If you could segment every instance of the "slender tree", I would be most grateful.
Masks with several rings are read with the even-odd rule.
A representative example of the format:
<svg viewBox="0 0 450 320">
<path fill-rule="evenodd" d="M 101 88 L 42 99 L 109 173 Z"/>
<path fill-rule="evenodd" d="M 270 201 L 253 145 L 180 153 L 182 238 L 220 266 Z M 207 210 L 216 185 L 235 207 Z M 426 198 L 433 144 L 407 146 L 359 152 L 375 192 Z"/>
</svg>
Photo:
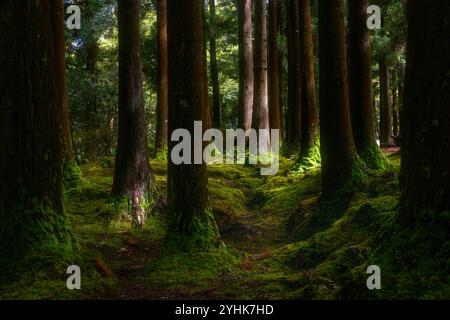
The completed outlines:
<svg viewBox="0 0 450 320">
<path fill-rule="evenodd" d="M 176 164 L 169 159 L 168 182 L 168 204 L 171 221 L 167 235 L 166 244 L 167 248 L 184 250 L 201 249 L 219 245 L 220 238 L 214 218 L 208 207 L 208 193 L 206 169 L 206 163 L 194 164 L 194 121 L 203 121 L 208 115 L 204 112 L 207 107 L 207 94 L 204 73 L 205 60 L 204 52 L 203 5 L 202 0 L 189 1 L 181 0 L 169 0 L 168 5 L 169 62 L 169 130 L 170 134 L 179 129 L 189 130 L 191 150 L 183 150 L 189 153 L 190 159 L 189 163 Z M 169 145 L 170 155 L 178 143 L 170 140 Z"/>
<path fill-rule="evenodd" d="M 278 14 L 279 6 L 278 0 L 269 0 L 269 60 L 268 64 L 269 76 L 269 111 L 270 129 L 280 129 L 281 125 L 280 92 L 279 59 L 278 36 L 279 25 L 278 20 Z"/>
<path fill-rule="evenodd" d="M 239 127 L 245 131 L 251 128 L 253 105 L 254 80 L 253 63 L 253 45 L 252 41 L 253 37 L 252 18 L 252 0 L 239 0 L 239 6 L 238 10 L 239 20 L 239 89 L 239 107 L 238 109 Z"/>
<path fill-rule="evenodd" d="M 382 147 L 388 147 L 393 145 L 392 132 L 393 128 L 392 123 L 392 108 L 390 98 L 390 86 L 389 71 L 388 60 L 386 54 L 382 54 L 379 61 L 380 85 L 380 143 Z"/>
<path fill-rule="evenodd" d="M 25 1 L 5 0 L 0 3 L 0 24 L 2 28 L 2 35 L 0 39 L 0 146 L 0 254 L 0 263 L 5 263 L 16 255 L 22 257 L 29 249 L 50 248 L 59 244 L 68 245 L 71 239 L 66 216 L 63 209 L 62 177 L 65 149 L 61 103 L 62 92 L 59 82 L 65 80 L 57 78 L 63 74 L 55 68 L 60 67 L 59 58 L 55 56 L 52 25 L 58 18 L 50 15 L 55 13 L 50 8 L 48 0 L 36 1 Z"/>
<path fill-rule="evenodd" d="M 320 72 L 320 120 L 322 172 L 322 196 L 326 198 L 334 194 L 351 178 L 357 159 L 352 133 L 349 105 L 347 74 L 346 34 L 344 22 L 345 8 L 343 0 L 319 1 Z"/>
<path fill-rule="evenodd" d="M 301 63 L 301 94 L 302 122 L 301 127 L 302 131 L 301 140 L 301 150 L 300 157 L 301 161 L 306 158 L 310 158 L 317 148 L 319 137 L 319 119 L 316 94 L 314 68 L 314 52 L 311 13 L 310 0 L 299 0 L 299 10 Z"/>
<path fill-rule="evenodd" d="M 285 143 L 291 146 L 297 145 L 300 146 L 301 140 L 301 87 L 300 44 L 300 33 L 299 10 L 299 0 L 289 0 L 288 7 L 288 32 L 287 36 L 288 46 L 288 103 L 286 115 L 286 136 Z"/>
<path fill-rule="evenodd" d="M 360 156 L 370 168 L 377 169 L 384 169 L 387 164 L 387 160 L 382 154 L 376 142 L 375 123 L 375 117 L 374 108 L 372 103 L 371 46 L 370 33 L 367 27 L 367 14 L 368 0 L 348 0 L 349 16 L 349 81 L 350 103 L 353 135 L 357 151 Z"/>
<path fill-rule="evenodd" d="M 147 130 L 145 119 L 143 93 L 143 84 L 141 68 L 139 36 L 139 0 L 119 0 L 118 6 L 119 38 L 119 125 L 118 142 L 112 196 L 118 198 L 126 197 L 132 205 L 137 225 L 143 225 L 145 217 L 143 207 L 144 202 L 149 202 L 151 195 L 152 175 L 148 155 Z"/>
<path fill-rule="evenodd" d="M 157 122 L 155 146 L 156 152 L 163 150 L 167 147 L 168 133 L 168 72 L 167 25 L 167 0 L 157 0 L 157 18 L 158 40 L 158 93 L 157 116 Z"/>
<path fill-rule="evenodd" d="M 254 53 L 254 95 L 253 106 L 252 127 L 257 130 L 265 130 L 259 138 L 259 151 L 262 153 L 268 152 L 270 148 L 270 136 L 267 131 L 270 129 L 269 118 L 268 93 L 268 69 L 267 22 L 267 4 L 265 0 L 255 0 L 255 30 Z"/>
<path fill-rule="evenodd" d="M 400 220 L 404 225 L 412 227 L 420 223 L 434 227 L 445 226 L 448 235 L 448 213 L 450 209 L 450 62 L 450 2 L 443 0 L 430 1 L 408 0 L 408 23 L 409 27 L 408 38 L 404 110 L 402 114 L 402 154 L 401 187 L 402 192 Z"/>
<path fill-rule="evenodd" d="M 216 34 L 217 30 L 216 19 L 216 5 L 215 0 L 209 0 L 210 19 L 209 23 L 210 57 L 210 65 L 211 77 L 213 96 L 213 128 L 221 128 L 221 109 L 220 92 L 219 73 L 217 59 L 217 55 Z"/>
</svg>

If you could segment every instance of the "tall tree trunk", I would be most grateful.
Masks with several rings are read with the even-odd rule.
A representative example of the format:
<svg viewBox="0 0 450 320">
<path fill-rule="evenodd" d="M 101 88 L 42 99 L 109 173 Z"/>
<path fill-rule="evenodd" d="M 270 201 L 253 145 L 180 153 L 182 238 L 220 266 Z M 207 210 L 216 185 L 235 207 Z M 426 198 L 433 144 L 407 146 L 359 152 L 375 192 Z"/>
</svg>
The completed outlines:
<svg viewBox="0 0 450 320">
<path fill-rule="evenodd" d="M 167 40 L 167 0 L 157 0 L 157 7 L 158 41 L 158 93 L 157 116 L 157 122 L 155 146 L 156 152 L 163 150 L 167 147 L 168 139 L 168 55 Z"/>
<path fill-rule="evenodd" d="M 189 131 L 190 135 L 189 139 L 192 147 L 184 152 L 188 152 L 191 158 L 191 163 L 185 163 L 178 165 L 169 160 L 168 181 L 168 204 L 171 217 L 166 242 L 168 250 L 180 249 L 185 251 L 205 248 L 219 245 L 220 238 L 214 218 L 208 206 L 208 193 L 206 169 L 206 164 L 192 164 L 194 160 L 194 121 L 203 121 L 207 116 L 205 112 L 207 99 L 207 89 L 204 83 L 204 69 L 206 56 L 204 56 L 203 1 L 169 0 L 168 5 L 168 29 L 169 39 L 168 43 L 170 64 L 169 65 L 169 134 L 181 128 Z M 171 153 L 178 142 L 169 141 L 169 153 Z"/>
<path fill-rule="evenodd" d="M 401 136 L 402 126 L 401 122 L 403 110 L 404 108 L 404 92 L 405 72 L 405 66 L 403 63 L 399 63 L 397 68 L 398 80 L 398 135 L 400 136 L 400 140 L 401 140 Z"/>
<path fill-rule="evenodd" d="M 56 86 L 57 103 L 60 107 L 64 137 L 65 148 L 63 158 L 65 165 L 72 165 L 75 159 L 73 150 L 70 126 L 67 88 L 66 67 L 66 59 L 65 55 L 66 51 L 66 47 L 64 31 L 65 26 L 64 13 L 64 4 L 63 0 L 49 1 L 50 9 L 50 13 L 52 21 L 53 40 L 54 42 L 56 79 L 58 79 Z"/>
<path fill-rule="evenodd" d="M 380 143 L 382 147 L 388 147 L 393 145 L 392 132 L 392 111 L 390 99 L 390 94 L 389 71 L 387 58 L 384 54 L 380 59 L 379 63 L 380 79 Z"/>
<path fill-rule="evenodd" d="M 280 139 L 284 139 L 284 132 L 286 126 L 284 122 L 285 117 L 284 114 L 284 90 L 285 86 L 284 81 L 284 71 L 283 62 L 285 54 L 285 47 L 278 45 L 278 75 L 279 81 L 278 79 L 279 86 L 278 93 L 279 91 L 280 123 L 280 133 L 279 135 Z M 278 0 L 277 9 L 278 18 L 277 16 L 278 32 L 279 35 L 284 35 L 286 32 L 286 28 L 284 23 L 285 19 L 285 4 L 284 0 Z"/>
<path fill-rule="evenodd" d="M 239 121 L 238 127 L 246 131 L 251 128 L 253 105 L 254 82 L 253 61 L 253 45 L 252 40 L 253 36 L 252 19 L 252 0 L 239 0 L 239 6 L 238 10 L 239 18 L 239 70 L 240 74 L 239 79 Z"/>
<path fill-rule="evenodd" d="M 217 59 L 216 44 L 216 34 L 217 30 L 216 19 L 216 7 L 215 0 L 209 0 L 210 15 L 209 28 L 210 52 L 210 62 L 211 78 L 213 93 L 213 128 L 221 128 L 221 109 L 220 92 L 219 75 Z"/>
<path fill-rule="evenodd" d="M 346 35 L 344 21 L 345 6 L 343 0 L 332 0 L 328 1 L 319 1 L 320 70 L 320 118 L 322 173 L 322 194 L 325 198 L 334 194 L 351 178 L 356 162 L 356 155 L 351 125 L 349 105 L 347 74 Z"/>
<path fill-rule="evenodd" d="M 127 197 L 132 205 L 134 217 L 138 226 L 144 223 L 144 215 L 143 208 L 144 200 L 148 202 L 151 191 L 152 177 L 148 154 L 147 134 L 144 109 L 143 86 L 140 55 L 139 32 L 139 0 L 119 0 L 118 6 L 119 38 L 119 123 L 118 142 L 112 195 L 118 198 Z"/>
<path fill-rule="evenodd" d="M 280 116 L 280 87 L 279 64 L 278 32 L 279 25 L 278 20 L 278 0 L 270 0 L 269 3 L 269 61 L 268 65 L 269 75 L 269 111 L 270 129 L 280 129 L 281 125 Z"/>
<path fill-rule="evenodd" d="M 398 103 L 398 95 L 397 91 L 398 87 L 398 81 L 399 81 L 396 69 L 393 69 L 391 74 L 392 78 L 391 92 L 392 100 L 392 111 L 393 123 L 393 136 L 397 136 L 399 131 L 398 122 L 398 112 L 399 108 Z"/>
<path fill-rule="evenodd" d="M 407 226 L 413 226 L 419 223 L 435 227 L 444 226 L 448 236 L 450 201 L 450 62 L 450 2 L 446 0 L 426 1 L 408 0 L 408 9 L 409 32 L 408 41 L 404 110 L 402 121 L 402 154 L 401 187 L 402 192 L 400 222 Z"/>
<path fill-rule="evenodd" d="M 300 37 L 301 57 L 301 88 L 302 126 L 302 140 L 300 158 L 301 159 L 309 157 L 314 148 L 317 146 L 319 137 L 319 119 L 317 106 L 314 69 L 314 55 L 311 13 L 310 0 L 300 0 L 299 3 Z"/>
<path fill-rule="evenodd" d="M 255 30 L 254 53 L 254 93 L 253 108 L 252 127 L 257 130 L 265 130 L 259 138 L 259 149 L 260 153 L 268 152 L 270 148 L 269 122 L 268 95 L 268 57 L 267 34 L 267 4 L 265 0 L 255 0 Z"/>
<path fill-rule="evenodd" d="M 300 145 L 301 141 L 301 90 L 300 41 L 299 3 L 299 0 L 289 0 L 288 15 L 288 33 L 287 37 L 288 45 L 288 104 L 286 116 L 286 144 L 291 146 Z"/>
<path fill-rule="evenodd" d="M 375 115 L 372 96 L 371 51 L 371 42 L 369 29 L 367 27 L 367 14 L 368 0 L 348 0 L 349 16 L 349 82 L 350 104 L 353 135 L 357 152 L 369 167 L 375 169 L 384 169 L 388 163 L 377 145 L 375 126 Z"/>
<path fill-rule="evenodd" d="M 68 244 L 71 239 L 67 219 L 63 207 L 62 180 L 62 170 L 64 159 L 64 138 L 60 99 L 62 95 L 58 83 L 65 80 L 56 77 L 63 75 L 55 69 L 59 62 L 55 54 L 52 27 L 52 22 L 58 18 L 52 17 L 48 0 L 36 1 L 22 1 L 9 0 L 0 2 L 0 24 L 3 28 L 0 43 L 0 126 L 0 247 L 1 264 L 17 257 L 21 258 L 31 249 L 49 248 L 61 244 Z"/>
</svg>

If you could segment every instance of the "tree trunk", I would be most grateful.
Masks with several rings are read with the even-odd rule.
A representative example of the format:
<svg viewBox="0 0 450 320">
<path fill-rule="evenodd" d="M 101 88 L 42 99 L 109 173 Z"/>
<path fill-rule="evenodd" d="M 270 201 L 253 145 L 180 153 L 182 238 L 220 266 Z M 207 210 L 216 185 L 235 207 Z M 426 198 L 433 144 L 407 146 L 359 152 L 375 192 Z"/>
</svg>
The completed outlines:
<svg viewBox="0 0 450 320">
<path fill-rule="evenodd" d="M 64 138 L 65 149 L 63 157 L 64 163 L 66 165 L 72 165 L 75 159 L 73 150 L 70 126 L 67 88 L 66 67 L 66 47 L 64 31 L 65 26 L 64 13 L 64 4 L 63 0 L 49 1 L 50 11 L 52 22 L 53 40 L 54 42 L 56 79 L 58 79 L 56 86 L 57 104 L 60 106 Z"/>
<path fill-rule="evenodd" d="M 147 133 L 145 119 L 143 93 L 143 83 L 141 69 L 139 34 L 139 0 L 119 0 L 118 6 L 119 38 L 119 121 L 118 144 L 112 193 L 114 197 L 120 198 L 124 197 L 128 198 L 132 206 L 135 219 L 138 226 L 144 223 L 143 203 L 149 201 L 151 183 L 152 178 L 148 155 Z"/>
<path fill-rule="evenodd" d="M 300 63 L 301 59 L 300 54 L 300 37 L 299 6 L 299 0 L 289 0 L 288 15 L 288 33 L 287 37 L 288 45 L 288 104 L 286 116 L 286 143 L 292 147 L 301 143 L 301 82 L 301 68 Z"/>
<path fill-rule="evenodd" d="M 267 34 L 267 4 L 265 0 L 255 0 L 255 30 L 254 53 L 254 91 L 253 110 L 252 127 L 257 130 L 268 130 L 259 137 L 259 153 L 267 153 L 270 149 L 269 121 L 268 96 L 268 57 Z"/>
<path fill-rule="evenodd" d="M 216 21 L 216 7 L 215 0 L 209 0 L 210 16 L 209 30 L 210 50 L 210 61 L 211 77 L 213 93 L 213 128 L 221 128 L 221 111 L 220 92 L 219 75 L 217 59 L 216 44 L 216 34 L 217 30 Z"/>
<path fill-rule="evenodd" d="M 301 101 L 302 113 L 301 117 L 302 121 L 302 139 L 300 159 L 310 157 L 311 153 L 318 144 L 319 134 L 319 121 L 316 97 L 314 66 L 314 55 L 311 13 L 310 0 L 299 0 L 300 39 L 301 55 Z"/>
<path fill-rule="evenodd" d="M 356 149 L 362 160 L 372 169 L 384 169 L 387 163 L 377 144 L 375 126 L 375 115 L 372 96 L 372 77 L 371 70 L 372 66 L 371 57 L 371 42 L 369 29 L 367 27 L 367 14 L 368 0 L 351 0 L 348 2 L 349 14 L 349 82 L 350 104 L 353 135 L 355 143 Z"/>
<path fill-rule="evenodd" d="M 398 87 L 398 83 L 399 79 L 398 80 L 397 70 L 394 69 L 392 72 L 392 83 L 391 88 L 392 102 L 393 132 L 393 136 L 395 137 L 397 136 L 399 131 L 398 122 L 398 112 L 399 108 L 398 103 L 398 95 L 397 91 Z"/>
<path fill-rule="evenodd" d="M 387 58 L 384 54 L 380 59 L 379 63 L 380 75 L 380 143 L 382 147 L 388 147 L 393 145 L 392 132 L 392 111 L 390 99 L 390 91 L 389 74 Z"/>
<path fill-rule="evenodd" d="M 158 0 L 157 5 L 158 45 L 158 93 L 157 116 L 157 122 L 155 146 L 156 152 L 163 150 L 167 147 L 168 139 L 168 71 L 167 24 L 167 0 Z"/>
<path fill-rule="evenodd" d="M 278 30 L 279 26 L 278 21 L 278 0 L 270 0 L 269 3 L 269 74 L 269 111 L 270 129 L 280 129 L 281 125 L 280 120 L 280 88 L 279 65 L 279 60 L 278 53 L 279 55 L 278 40 Z"/>
<path fill-rule="evenodd" d="M 351 125 L 349 105 L 347 74 L 347 61 L 345 37 L 344 13 L 345 9 L 343 0 L 332 0 L 328 1 L 319 1 L 320 70 L 320 118 L 322 173 L 322 197 L 333 196 L 352 176 L 356 161 L 356 155 Z"/>
<path fill-rule="evenodd" d="M 443 226 L 448 234 L 449 226 L 448 213 L 450 209 L 450 62 L 450 3 L 446 0 L 427 1 L 409 0 L 408 5 L 409 34 L 408 41 L 404 109 L 402 121 L 402 155 L 401 188 L 402 192 L 400 222 L 406 226 L 412 227 L 420 223 L 434 227 Z"/>
<path fill-rule="evenodd" d="M 239 18 L 239 70 L 240 74 L 239 81 L 239 127 L 245 131 L 251 128 L 252 119 L 254 86 L 253 57 L 253 46 L 252 39 L 253 35 L 252 22 L 252 0 L 239 0 L 239 6 L 238 10 Z"/>
<path fill-rule="evenodd" d="M 22 258 L 30 249 L 50 248 L 60 244 L 68 244 L 71 238 L 67 218 L 63 210 L 62 172 L 65 145 L 60 100 L 63 95 L 58 84 L 65 80 L 56 78 L 63 73 L 56 69 L 60 62 L 55 55 L 52 24 L 57 18 L 50 15 L 49 1 L 23 1 L 7 0 L 0 3 L 0 24 L 3 28 L 0 40 L 0 63 L 1 67 L 0 80 L 0 247 L 1 264 L 18 257 Z"/>
<path fill-rule="evenodd" d="M 191 156 L 191 164 L 185 163 L 177 165 L 169 159 L 168 170 L 168 204 L 171 217 L 166 242 L 167 250 L 196 250 L 219 245 L 220 237 L 214 219 L 208 205 L 208 193 L 206 169 L 206 164 L 192 164 L 194 160 L 194 121 L 204 121 L 207 116 L 205 112 L 207 108 L 207 94 L 204 73 L 205 60 L 204 51 L 203 0 L 188 1 L 182 0 L 168 0 L 169 68 L 169 134 L 178 129 L 184 129 L 189 131 L 190 135 L 191 150 L 183 150 Z M 169 141 L 169 154 L 178 143 L 173 141 Z"/>
</svg>

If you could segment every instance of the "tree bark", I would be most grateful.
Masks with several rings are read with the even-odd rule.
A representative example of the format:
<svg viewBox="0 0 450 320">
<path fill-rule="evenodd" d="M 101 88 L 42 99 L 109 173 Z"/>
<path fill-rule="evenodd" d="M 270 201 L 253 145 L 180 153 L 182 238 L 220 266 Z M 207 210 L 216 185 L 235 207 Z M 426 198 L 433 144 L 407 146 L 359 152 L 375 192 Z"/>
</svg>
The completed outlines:
<svg viewBox="0 0 450 320">
<path fill-rule="evenodd" d="M 112 193 L 113 197 L 121 198 L 127 197 L 133 206 L 135 221 L 139 226 L 143 224 L 145 216 L 142 209 L 143 201 L 149 201 L 152 181 L 152 177 L 148 154 L 147 133 L 145 121 L 142 72 L 140 53 L 139 32 L 139 0 L 119 0 L 118 6 L 119 38 L 119 121 L 118 144 Z"/>
<path fill-rule="evenodd" d="M 375 118 L 372 95 L 372 81 L 371 42 L 369 29 L 367 27 L 367 14 L 368 0 L 351 0 L 348 2 L 349 14 L 349 83 L 350 105 L 353 135 L 357 152 L 365 163 L 371 168 L 376 169 L 382 169 L 386 167 L 386 162 L 380 151 L 376 141 Z"/>
<path fill-rule="evenodd" d="M 279 25 L 278 20 L 278 0 L 270 0 L 269 3 L 269 67 L 269 111 L 270 129 L 280 129 L 281 125 L 280 116 L 280 87 L 279 64 L 278 32 Z"/>
<path fill-rule="evenodd" d="M 412 227 L 420 223 L 436 228 L 444 226 L 448 236 L 448 213 L 450 209 L 450 62 L 450 2 L 444 0 L 428 1 L 408 0 L 408 10 L 409 34 L 408 39 L 404 110 L 402 121 L 402 135 L 401 204 L 400 221 L 403 225 Z"/>
<path fill-rule="evenodd" d="M 351 125 L 349 105 L 347 74 L 346 35 L 344 21 L 344 0 L 331 0 L 329 1 L 319 1 L 320 70 L 320 118 L 322 173 L 322 196 L 326 198 L 335 194 L 352 176 L 356 161 L 356 155 Z"/>
<path fill-rule="evenodd" d="M 60 101 L 63 94 L 58 83 L 65 80 L 56 77 L 63 74 L 56 71 L 59 61 L 55 54 L 52 24 L 58 18 L 52 17 L 48 0 L 36 1 L 19 1 L 7 0 L 0 3 L 0 24 L 3 28 L 0 43 L 0 126 L 0 247 L 1 264 L 16 256 L 21 258 L 31 249 L 40 249 L 42 245 L 54 247 L 59 244 L 68 244 L 71 239 L 67 218 L 64 212 L 62 186 L 62 171 L 65 146 Z"/>
<path fill-rule="evenodd" d="M 216 23 L 216 7 L 215 0 L 209 0 L 210 15 L 209 28 L 210 52 L 210 64 L 211 78 L 213 93 L 213 128 L 221 128 L 221 107 L 220 94 L 219 73 L 217 60 L 216 37 L 217 28 Z"/>
<path fill-rule="evenodd" d="M 301 142 L 301 90 L 301 68 L 300 63 L 301 59 L 300 54 L 300 33 L 299 10 L 299 0 L 289 0 L 288 15 L 288 33 L 287 37 L 288 45 L 288 104 L 286 116 L 286 138 L 285 142 L 292 147 L 296 145 L 300 146 Z"/>
<path fill-rule="evenodd" d="M 389 73 L 387 57 L 384 54 L 380 59 L 379 63 L 380 75 L 380 143 L 382 147 L 388 147 L 393 145 L 392 132 L 392 109 L 390 99 L 390 92 Z"/>
<path fill-rule="evenodd" d="M 240 74 L 239 79 L 239 118 L 238 120 L 240 128 L 247 132 L 247 130 L 251 128 L 252 122 L 253 103 L 254 83 L 253 60 L 253 45 L 252 40 L 253 36 L 252 19 L 252 0 L 239 0 L 239 6 L 238 10 L 239 18 L 239 70 Z"/>
<path fill-rule="evenodd" d="M 64 4 L 63 0 L 55 0 L 49 2 L 50 9 L 50 13 L 52 20 L 52 26 L 54 46 L 55 56 L 55 68 L 56 74 L 55 76 L 58 80 L 56 84 L 56 92 L 58 104 L 60 107 L 64 136 L 65 151 L 63 157 L 64 163 L 68 165 L 73 163 L 75 159 L 73 150 L 69 116 L 69 112 L 67 88 L 66 65 L 66 45 L 64 31 L 65 26 L 64 13 Z"/>
<path fill-rule="evenodd" d="M 167 26 L 167 0 L 157 0 L 157 7 L 158 43 L 158 93 L 157 116 L 157 122 L 155 146 L 156 152 L 163 150 L 167 147 L 168 139 L 168 69 Z"/>
<path fill-rule="evenodd" d="M 169 0 L 168 5 L 168 29 L 169 39 L 168 43 L 169 53 L 169 111 L 169 134 L 180 128 L 188 130 L 190 134 L 191 150 L 185 150 L 190 153 L 191 164 L 184 163 L 179 165 L 170 160 L 168 164 L 168 203 L 171 220 L 166 241 L 166 247 L 170 250 L 180 249 L 186 251 L 205 248 L 219 245 L 220 237 L 213 217 L 208 207 L 208 182 L 206 172 L 206 164 L 192 164 L 194 160 L 194 121 L 204 121 L 207 117 L 205 110 L 207 106 L 207 89 L 205 85 L 204 68 L 206 62 L 204 52 L 203 5 L 202 0 L 189 1 L 181 0 Z M 169 154 L 178 143 L 173 141 L 169 141 Z"/>
<path fill-rule="evenodd" d="M 253 110 L 252 127 L 257 130 L 268 130 L 263 134 L 259 138 L 259 152 L 264 153 L 270 150 L 269 120 L 268 91 L 268 57 L 267 34 L 267 4 L 265 0 L 255 0 L 255 30 L 254 53 L 254 91 Z"/>
<path fill-rule="evenodd" d="M 302 121 L 301 127 L 302 131 L 302 139 L 300 158 L 301 159 L 309 156 L 313 148 L 317 145 L 319 137 L 319 121 L 316 97 L 314 66 L 314 55 L 311 13 L 310 0 L 299 0 L 299 7 L 300 36 L 301 60 L 301 101 L 302 113 L 301 117 Z"/>
</svg>

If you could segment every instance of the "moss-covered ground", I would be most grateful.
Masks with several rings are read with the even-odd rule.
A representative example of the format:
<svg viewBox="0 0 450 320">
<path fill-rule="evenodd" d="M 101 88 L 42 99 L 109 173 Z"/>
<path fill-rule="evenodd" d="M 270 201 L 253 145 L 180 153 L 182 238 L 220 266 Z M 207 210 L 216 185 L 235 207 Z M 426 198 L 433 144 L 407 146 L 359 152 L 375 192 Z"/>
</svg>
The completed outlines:
<svg viewBox="0 0 450 320">
<path fill-rule="evenodd" d="M 281 159 L 279 175 L 263 178 L 258 168 L 247 166 L 208 166 L 210 205 L 226 247 L 202 253 L 180 253 L 163 255 L 162 250 L 168 218 L 165 208 L 167 173 L 165 159 L 152 159 L 152 169 L 162 198 L 143 229 L 134 229 L 126 212 L 119 212 L 113 204 L 108 202 L 113 173 L 113 160 L 107 159 L 98 164 L 90 163 L 81 166 L 82 175 L 77 185 L 71 183 L 65 192 L 65 205 L 79 249 L 74 253 L 34 257 L 26 257 L 27 267 L 18 277 L 0 276 L 0 299 L 280 299 L 302 299 L 421 298 L 449 298 L 449 275 L 435 276 L 427 267 L 449 268 L 448 245 L 439 252 L 441 259 L 437 262 L 423 258 L 419 267 L 409 269 L 397 255 L 402 248 L 414 246 L 411 242 L 397 248 L 391 243 L 386 250 L 376 242 L 396 215 L 399 197 L 398 175 L 400 160 L 398 153 L 389 153 L 388 157 L 392 165 L 387 171 L 371 173 L 343 198 L 332 202 L 319 202 L 320 190 L 320 168 L 314 168 L 306 173 L 292 173 L 295 160 Z M 379 264 L 382 268 L 383 290 L 375 292 L 366 289 L 366 267 L 370 264 Z M 71 291 L 66 288 L 66 267 L 71 264 L 80 265 L 82 272 L 82 289 Z M 429 280 L 433 282 L 423 292 L 421 284 Z M 416 252 L 424 258 L 427 254 L 416 247 Z M 398 265 L 388 265 L 395 260 L 392 256 L 401 260 Z"/>
</svg>

